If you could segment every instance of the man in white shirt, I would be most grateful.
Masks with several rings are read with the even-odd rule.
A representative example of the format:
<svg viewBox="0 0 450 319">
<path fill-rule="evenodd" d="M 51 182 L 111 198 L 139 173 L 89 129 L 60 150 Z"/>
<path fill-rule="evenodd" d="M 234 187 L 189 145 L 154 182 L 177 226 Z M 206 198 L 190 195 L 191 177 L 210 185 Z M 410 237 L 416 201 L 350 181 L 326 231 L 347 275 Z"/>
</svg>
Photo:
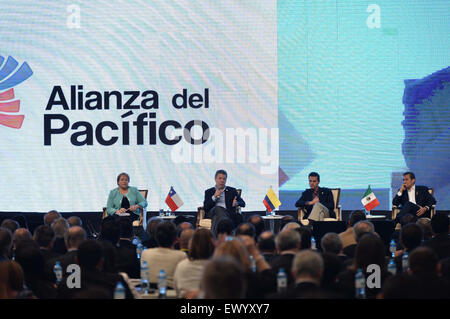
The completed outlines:
<svg viewBox="0 0 450 319">
<path fill-rule="evenodd" d="M 411 172 L 407 172 L 403 174 L 403 183 L 393 200 L 393 205 L 400 206 L 400 212 L 396 218 L 396 222 L 400 222 L 401 218 L 407 214 L 415 215 L 415 219 L 426 217 L 431 219 L 431 207 L 436 204 L 436 201 L 432 195 L 428 192 L 428 187 L 424 186 L 415 185 L 415 175 Z"/>
<path fill-rule="evenodd" d="M 166 221 L 158 224 L 156 231 L 155 237 L 159 247 L 144 250 L 141 258 L 141 262 L 146 261 L 149 268 L 150 284 L 154 287 L 158 281 L 158 276 L 161 269 L 165 270 L 167 281 L 167 287 L 174 288 L 174 273 L 178 263 L 187 257 L 185 252 L 173 249 L 177 236 L 176 227 L 172 222 Z"/>
</svg>

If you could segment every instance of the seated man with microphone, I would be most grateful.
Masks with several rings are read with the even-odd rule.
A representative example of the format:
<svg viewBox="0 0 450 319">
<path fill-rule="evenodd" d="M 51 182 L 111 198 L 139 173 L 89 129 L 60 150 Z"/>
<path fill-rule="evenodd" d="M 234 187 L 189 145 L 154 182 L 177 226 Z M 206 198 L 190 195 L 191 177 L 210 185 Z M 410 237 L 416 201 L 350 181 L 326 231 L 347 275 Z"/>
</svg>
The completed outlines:
<svg viewBox="0 0 450 319">
<path fill-rule="evenodd" d="M 206 190 L 203 204 L 206 215 L 205 217 L 212 219 L 212 223 L 211 230 L 215 236 L 217 233 L 217 226 L 222 219 L 227 218 L 231 219 L 235 227 L 242 222 L 242 216 L 236 212 L 236 206 L 245 207 L 245 201 L 240 196 L 235 188 L 226 185 L 227 173 L 225 170 L 218 170 L 215 174 L 215 186 Z"/>
</svg>

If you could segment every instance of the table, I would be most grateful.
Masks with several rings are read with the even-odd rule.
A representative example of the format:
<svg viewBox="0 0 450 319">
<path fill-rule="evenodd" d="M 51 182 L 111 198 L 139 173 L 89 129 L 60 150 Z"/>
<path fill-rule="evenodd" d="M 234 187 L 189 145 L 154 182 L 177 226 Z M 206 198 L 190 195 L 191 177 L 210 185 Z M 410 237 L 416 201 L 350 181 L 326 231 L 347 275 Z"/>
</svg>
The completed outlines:
<svg viewBox="0 0 450 319">
<path fill-rule="evenodd" d="M 269 220 L 270 224 L 270 229 L 274 234 L 274 221 L 276 220 L 280 220 L 285 216 L 279 215 L 267 215 L 265 216 L 261 216 L 263 220 Z"/>
<path fill-rule="evenodd" d="M 158 299 L 158 297 L 159 293 L 157 289 L 151 289 L 150 293 L 146 294 L 141 293 L 140 289 L 141 288 L 136 286 L 141 284 L 141 280 L 139 279 L 129 279 L 127 282 L 132 293 L 135 299 Z M 167 299 L 175 299 L 177 298 L 175 289 L 166 289 Z"/>
</svg>

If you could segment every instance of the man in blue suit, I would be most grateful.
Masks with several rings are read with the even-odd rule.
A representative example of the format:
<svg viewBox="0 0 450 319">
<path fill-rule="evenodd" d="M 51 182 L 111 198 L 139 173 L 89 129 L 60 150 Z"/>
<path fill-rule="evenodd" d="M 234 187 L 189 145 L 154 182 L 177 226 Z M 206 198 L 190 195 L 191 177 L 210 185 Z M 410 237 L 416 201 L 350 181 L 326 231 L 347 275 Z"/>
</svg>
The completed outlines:
<svg viewBox="0 0 450 319">
<path fill-rule="evenodd" d="M 245 207 L 245 201 L 240 196 L 235 188 L 226 185 L 227 173 L 225 170 L 218 170 L 215 175 L 215 186 L 205 191 L 204 204 L 203 204 L 206 215 L 205 217 L 212 219 L 211 231 L 216 235 L 217 227 L 218 223 L 224 218 L 228 218 L 232 220 L 235 227 L 242 222 L 242 216 L 236 212 L 236 206 Z"/>
</svg>

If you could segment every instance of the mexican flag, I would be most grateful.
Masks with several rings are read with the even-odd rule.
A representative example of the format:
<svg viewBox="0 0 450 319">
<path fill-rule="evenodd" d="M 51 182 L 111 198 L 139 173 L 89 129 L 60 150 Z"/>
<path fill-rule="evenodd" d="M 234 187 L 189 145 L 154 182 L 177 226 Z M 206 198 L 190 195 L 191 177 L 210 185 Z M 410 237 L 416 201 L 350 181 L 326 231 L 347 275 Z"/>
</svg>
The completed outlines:
<svg viewBox="0 0 450 319">
<path fill-rule="evenodd" d="M 363 196 L 362 200 L 361 201 L 367 211 L 370 211 L 380 204 L 378 200 L 371 189 L 369 184 L 368 188 Z"/>
</svg>

